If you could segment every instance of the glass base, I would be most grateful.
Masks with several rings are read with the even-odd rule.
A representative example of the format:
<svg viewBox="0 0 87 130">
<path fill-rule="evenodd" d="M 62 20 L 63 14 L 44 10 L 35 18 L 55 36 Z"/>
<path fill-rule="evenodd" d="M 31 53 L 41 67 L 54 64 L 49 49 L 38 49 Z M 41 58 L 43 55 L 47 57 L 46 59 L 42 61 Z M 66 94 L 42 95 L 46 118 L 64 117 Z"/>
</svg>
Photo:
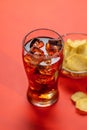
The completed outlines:
<svg viewBox="0 0 87 130">
<path fill-rule="evenodd" d="M 53 94 L 52 92 L 52 98 L 50 99 L 45 99 L 41 98 L 39 99 L 35 99 L 31 94 L 31 97 L 28 91 L 27 93 L 27 98 L 30 103 L 35 106 L 40 107 L 47 107 L 52 105 L 58 101 L 59 94 L 57 90 L 56 93 Z"/>
</svg>

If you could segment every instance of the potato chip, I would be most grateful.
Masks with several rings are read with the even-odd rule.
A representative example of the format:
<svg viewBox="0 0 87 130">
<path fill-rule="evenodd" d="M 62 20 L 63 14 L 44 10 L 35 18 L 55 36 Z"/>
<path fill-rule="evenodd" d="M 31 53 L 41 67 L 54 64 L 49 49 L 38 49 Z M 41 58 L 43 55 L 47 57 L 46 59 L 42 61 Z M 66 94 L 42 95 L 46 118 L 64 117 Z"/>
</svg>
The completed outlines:
<svg viewBox="0 0 87 130">
<path fill-rule="evenodd" d="M 65 58 L 68 57 L 69 54 L 71 50 L 71 47 L 68 46 L 66 42 L 65 44 L 64 49 L 64 56 Z"/>
<path fill-rule="evenodd" d="M 80 99 L 76 101 L 76 108 L 79 109 L 79 110 L 87 113 L 87 98 L 80 98 Z"/>
<path fill-rule="evenodd" d="M 86 56 L 75 54 L 72 55 L 67 58 L 67 68 L 69 68 L 71 70 L 78 71 L 82 71 L 87 70 L 87 56 Z"/>
<path fill-rule="evenodd" d="M 79 45 L 77 52 L 79 54 L 86 55 L 87 57 L 87 44 L 84 45 L 80 46 Z"/>
<path fill-rule="evenodd" d="M 72 71 L 86 71 L 87 69 L 87 40 L 86 39 L 80 40 L 76 40 L 72 41 L 71 39 L 68 39 L 65 44 L 64 47 L 64 57 L 63 64 L 63 68 L 65 68 Z"/>
<path fill-rule="evenodd" d="M 87 95 L 83 92 L 79 91 L 77 92 L 76 92 L 71 96 L 71 100 L 74 102 L 75 102 L 82 98 L 86 97 L 87 99 Z"/>
<path fill-rule="evenodd" d="M 82 45 L 85 45 L 87 42 L 87 40 L 83 39 L 85 40 L 75 40 L 73 41 L 69 39 L 67 41 L 68 45 L 72 47 L 72 48 L 76 48 Z"/>
</svg>

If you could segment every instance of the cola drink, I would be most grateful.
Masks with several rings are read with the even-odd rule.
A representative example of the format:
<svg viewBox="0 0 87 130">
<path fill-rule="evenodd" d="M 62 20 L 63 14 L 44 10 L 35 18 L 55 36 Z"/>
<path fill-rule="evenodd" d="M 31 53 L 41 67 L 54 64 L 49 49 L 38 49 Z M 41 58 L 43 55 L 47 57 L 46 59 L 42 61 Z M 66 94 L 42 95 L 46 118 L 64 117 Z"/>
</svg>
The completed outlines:
<svg viewBox="0 0 87 130">
<path fill-rule="evenodd" d="M 27 97 L 29 102 L 36 106 L 43 107 L 45 107 L 50 106 L 56 102 L 57 102 L 59 96 L 58 87 L 58 82 L 59 74 L 61 69 L 63 58 L 63 41 L 60 35 L 57 33 L 51 30 L 47 29 L 38 29 L 28 34 L 25 38 L 23 42 L 23 49 L 22 54 L 24 66 L 27 75 L 29 86 L 28 85 Z"/>
</svg>

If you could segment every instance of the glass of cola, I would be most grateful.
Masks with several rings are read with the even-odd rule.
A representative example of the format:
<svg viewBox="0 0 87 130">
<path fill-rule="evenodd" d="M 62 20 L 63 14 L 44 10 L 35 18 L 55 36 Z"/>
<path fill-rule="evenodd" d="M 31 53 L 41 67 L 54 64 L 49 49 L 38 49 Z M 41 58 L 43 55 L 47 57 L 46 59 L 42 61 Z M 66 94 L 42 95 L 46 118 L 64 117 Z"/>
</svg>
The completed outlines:
<svg viewBox="0 0 87 130">
<path fill-rule="evenodd" d="M 58 83 L 59 73 L 61 69 L 63 58 L 63 41 L 62 37 L 58 33 L 53 30 L 49 29 L 37 29 L 30 32 L 24 37 L 23 41 L 23 45 L 22 54 L 24 66 L 28 79 L 29 84 L 27 92 L 27 97 L 29 102 L 35 106 L 44 107 L 50 106 L 56 102 L 57 102 L 59 96 L 58 87 Z"/>
</svg>

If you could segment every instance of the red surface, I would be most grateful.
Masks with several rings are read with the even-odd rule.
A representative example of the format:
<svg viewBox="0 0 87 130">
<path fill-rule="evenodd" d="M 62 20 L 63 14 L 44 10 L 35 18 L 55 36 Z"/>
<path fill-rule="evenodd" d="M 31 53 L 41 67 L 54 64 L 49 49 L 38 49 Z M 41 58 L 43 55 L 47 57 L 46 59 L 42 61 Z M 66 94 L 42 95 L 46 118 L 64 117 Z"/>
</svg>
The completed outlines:
<svg viewBox="0 0 87 130">
<path fill-rule="evenodd" d="M 75 107 L 71 102 L 70 97 L 72 93 L 78 90 L 83 90 L 84 92 L 87 85 L 87 79 L 79 80 L 75 80 L 64 77 L 61 76 L 59 82 L 59 87 L 60 97 L 58 102 L 54 106 L 47 108 L 36 108 L 32 106 L 27 102 L 26 95 L 27 88 L 28 84 L 26 75 L 23 66 L 21 53 L 22 51 L 22 40 L 25 34 L 32 30 L 36 28 L 43 27 L 50 28 L 62 34 L 69 32 L 83 32 L 87 33 L 87 1 L 79 0 L 73 1 L 75 0 L 43 0 L 45 1 L 37 0 L 38 1 L 30 0 L 1 0 L 0 3 L 0 130 L 83 130 L 87 130 L 87 116 L 83 116 L 77 113 Z"/>
</svg>

